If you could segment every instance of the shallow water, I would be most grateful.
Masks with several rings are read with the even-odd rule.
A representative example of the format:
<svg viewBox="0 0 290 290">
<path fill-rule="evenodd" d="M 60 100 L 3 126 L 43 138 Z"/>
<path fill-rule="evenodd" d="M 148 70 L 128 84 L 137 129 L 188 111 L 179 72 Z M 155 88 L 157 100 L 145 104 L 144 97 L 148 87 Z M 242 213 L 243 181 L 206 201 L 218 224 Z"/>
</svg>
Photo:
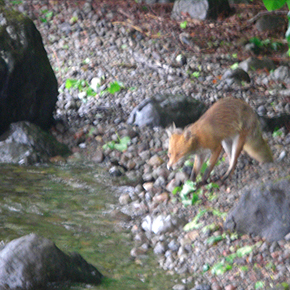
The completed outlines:
<svg viewBox="0 0 290 290">
<path fill-rule="evenodd" d="M 109 213 L 117 202 L 118 194 L 109 184 L 110 180 L 106 174 L 94 167 L 86 166 L 75 166 L 25 167 L 1 164 L 0 169 L 0 240 L 6 242 L 33 232 L 51 240 L 64 252 L 76 251 L 82 255 L 87 261 L 95 266 L 105 277 L 101 285 L 96 286 L 80 284 L 74 284 L 67 288 L 62 287 L 61 289 L 140 289 L 170 289 L 177 283 L 176 278 L 159 269 L 154 256 L 150 254 L 136 262 L 130 258 L 130 251 L 133 246 L 130 232 L 123 228 L 118 221 L 112 219 Z"/>
</svg>

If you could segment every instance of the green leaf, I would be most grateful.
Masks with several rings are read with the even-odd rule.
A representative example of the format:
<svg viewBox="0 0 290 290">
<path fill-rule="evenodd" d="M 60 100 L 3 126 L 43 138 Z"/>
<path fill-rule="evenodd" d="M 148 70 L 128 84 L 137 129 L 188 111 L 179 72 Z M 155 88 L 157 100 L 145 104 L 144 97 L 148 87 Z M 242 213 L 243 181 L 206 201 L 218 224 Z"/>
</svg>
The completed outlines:
<svg viewBox="0 0 290 290">
<path fill-rule="evenodd" d="M 180 28 L 185 29 L 187 26 L 187 21 L 182 22 L 180 24 Z"/>
<path fill-rule="evenodd" d="M 286 39 L 288 43 L 289 48 L 290 46 L 290 13 L 289 11 L 287 16 L 288 20 L 288 28 L 285 34 Z M 289 1 L 288 6 L 290 5 L 290 0 Z"/>
<path fill-rule="evenodd" d="M 230 68 L 233 70 L 237 69 L 239 67 L 239 63 L 234 63 L 233 66 L 232 64 Z"/>
<path fill-rule="evenodd" d="M 255 37 L 251 37 L 253 38 L 249 39 L 249 42 L 252 43 L 256 46 L 260 48 L 261 46 L 262 48 L 262 42 L 259 38 Z"/>
<path fill-rule="evenodd" d="M 283 133 L 280 128 L 275 128 L 273 133 L 272 134 L 273 137 L 278 137 L 282 135 L 283 135 Z"/>
<path fill-rule="evenodd" d="M 72 79 L 67 79 L 65 85 L 66 88 L 69 89 L 75 85 L 77 81 L 78 80 Z"/>
<path fill-rule="evenodd" d="M 226 218 L 227 214 L 226 212 L 222 212 L 218 210 L 214 209 L 212 209 L 212 211 L 213 215 L 224 218 L 225 216 Z"/>
<path fill-rule="evenodd" d="M 119 141 L 121 144 L 128 145 L 130 143 L 131 139 L 129 136 L 124 136 L 126 137 L 122 137 Z"/>
<path fill-rule="evenodd" d="M 268 11 L 271 11 L 279 9 L 285 5 L 286 1 L 287 0 L 263 0 L 263 2 L 265 6 Z M 287 3 L 288 5 L 288 0 Z"/>
<path fill-rule="evenodd" d="M 122 143 L 118 143 L 116 144 L 115 144 L 114 148 L 119 151 L 122 152 L 126 151 L 127 149 L 127 145 Z"/>
<path fill-rule="evenodd" d="M 197 229 L 201 227 L 204 224 L 202 223 L 198 223 L 199 218 L 203 216 L 207 211 L 208 210 L 201 210 L 194 218 L 193 220 L 185 225 L 183 229 L 185 230 L 183 231 L 189 231 L 193 229 Z"/>
<path fill-rule="evenodd" d="M 196 193 L 195 192 L 192 196 L 191 201 L 191 205 L 195 204 L 199 199 L 199 195 Z"/>
<path fill-rule="evenodd" d="M 95 96 L 96 94 L 96 93 L 90 86 L 89 89 L 88 87 L 86 91 L 87 95 L 88 96 Z"/>
<path fill-rule="evenodd" d="M 108 92 L 112 94 L 116 94 L 115 93 L 120 91 L 122 87 L 123 88 L 124 87 L 122 83 L 117 81 L 110 83 L 108 88 L 107 89 Z"/>
<path fill-rule="evenodd" d="M 228 263 L 233 264 L 234 260 L 237 256 L 237 254 L 235 253 L 233 253 L 225 257 L 225 259 Z"/>
<path fill-rule="evenodd" d="M 260 289 L 264 288 L 264 282 L 262 281 L 257 281 L 255 284 L 255 289 Z"/>
<path fill-rule="evenodd" d="M 103 145 L 103 147 L 102 147 L 104 150 L 109 149 L 113 150 L 115 146 L 115 142 L 113 141 L 111 141 Z"/>
<path fill-rule="evenodd" d="M 173 195 L 175 195 L 179 192 L 181 191 L 182 187 L 180 186 L 178 186 L 174 188 L 172 192 Z"/>
<path fill-rule="evenodd" d="M 237 256 L 239 257 L 243 257 L 249 254 L 253 251 L 253 247 L 251 246 L 245 246 L 241 248 L 239 248 L 236 252 Z"/>
<path fill-rule="evenodd" d="M 192 77 L 198 78 L 200 76 L 200 72 L 196 71 L 192 73 Z"/>
<path fill-rule="evenodd" d="M 248 267 L 246 266 L 241 266 L 240 269 L 241 271 L 246 272 L 248 271 Z"/>
<path fill-rule="evenodd" d="M 202 164 L 200 171 L 201 174 L 204 174 L 208 166 L 208 165 L 206 162 Z"/>
<path fill-rule="evenodd" d="M 217 275 L 222 275 L 226 272 L 232 269 L 232 266 L 228 264 L 223 263 L 225 262 L 220 262 L 218 263 L 217 263 L 213 266 L 211 270 L 212 274 Z"/>
<path fill-rule="evenodd" d="M 223 239 L 222 235 L 217 235 L 219 236 L 213 236 L 207 239 L 206 242 L 211 245 L 214 244 L 215 244 L 222 240 Z"/>
<path fill-rule="evenodd" d="M 192 192 L 196 190 L 196 182 L 190 181 L 192 180 L 187 180 L 184 184 L 182 189 L 180 193 L 182 195 L 187 195 Z"/>
<path fill-rule="evenodd" d="M 214 188 L 219 188 L 219 185 L 216 183 L 211 183 L 213 182 L 210 183 L 205 186 L 207 190 L 216 189 Z"/>
</svg>

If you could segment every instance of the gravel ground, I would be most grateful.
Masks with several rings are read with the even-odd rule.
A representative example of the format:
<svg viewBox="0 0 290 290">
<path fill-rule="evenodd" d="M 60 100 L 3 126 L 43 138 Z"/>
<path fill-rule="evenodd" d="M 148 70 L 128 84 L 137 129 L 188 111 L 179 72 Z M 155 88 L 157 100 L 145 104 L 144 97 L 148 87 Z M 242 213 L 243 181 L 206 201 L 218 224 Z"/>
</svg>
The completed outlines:
<svg viewBox="0 0 290 290">
<path fill-rule="evenodd" d="M 290 240 L 270 243 L 258 237 L 241 236 L 223 231 L 225 215 L 239 199 L 245 187 L 257 186 L 267 181 L 289 176 L 290 154 L 290 133 L 284 127 L 275 138 L 272 133 L 265 133 L 276 160 L 274 164 L 262 166 L 245 155 L 240 156 L 237 167 L 232 177 L 217 189 L 203 188 L 203 194 L 195 205 L 184 207 L 180 196 L 172 194 L 173 189 L 188 179 L 187 170 L 170 172 L 166 169 L 168 138 L 164 128 L 140 128 L 125 124 L 132 109 L 144 99 L 159 94 L 181 94 L 191 96 L 209 105 L 223 97 L 232 96 L 244 99 L 254 108 L 266 116 L 276 116 L 282 113 L 290 113 L 289 92 L 282 82 L 277 81 L 265 70 L 250 71 L 251 85 L 223 84 L 220 78 L 237 59 L 231 55 L 236 50 L 215 54 L 207 54 L 197 47 L 193 49 L 186 49 L 179 40 L 180 32 L 172 30 L 171 33 L 148 37 L 127 20 L 130 15 L 123 9 L 113 9 L 105 0 L 94 6 L 94 11 L 87 2 L 84 6 L 74 7 L 58 3 L 54 8 L 48 6 L 48 11 L 55 12 L 51 20 L 47 14 L 39 12 L 46 7 L 34 5 L 35 23 L 40 31 L 53 68 L 59 81 L 59 98 L 55 117 L 63 121 L 56 125 L 56 137 L 69 145 L 74 153 L 72 159 L 82 155 L 108 169 L 120 193 L 119 204 L 113 214 L 123 222 L 124 226 L 131 229 L 133 238 L 136 244 L 131 253 L 138 263 L 142 263 L 140 257 L 153 248 L 160 266 L 168 273 L 177 272 L 183 277 L 182 284 L 175 285 L 173 289 L 270 289 L 279 284 L 290 282 Z M 75 88 L 66 88 L 66 79 L 86 80 L 89 84 L 98 83 L 96 97 L 89 96 Z M 129 135 L 130 141 L 125 153 L 114 149 L 103 149 L 103 144 Z M 220 176 L 228 167 L 225 161 L 214 169 L 213 178 Z M 114 94 L 108 92 L 109 85 L 116 81 L 121 82 L 123 88 Z M 191 231 L 184 231 L 183 226 L 194 219 L 199 213 L 200 217 Z M 181 64 L 175 59 L 181 53 L 187 61 Z M 161 16 L 155 15 L 153 20 L 163 21 Z M 151 18 L 144 14 L 144 21 L 149 23 Z M 47 22 L 39 22 L 39 16 L 46 18 Z M 198 77 L 189 77 L 194 72 L 199 72 Z M 18 8 L 25 11 L 27 6 L 23 5 Z M 243 253 L 231 258 L 237 251 Z"/>
</svg>

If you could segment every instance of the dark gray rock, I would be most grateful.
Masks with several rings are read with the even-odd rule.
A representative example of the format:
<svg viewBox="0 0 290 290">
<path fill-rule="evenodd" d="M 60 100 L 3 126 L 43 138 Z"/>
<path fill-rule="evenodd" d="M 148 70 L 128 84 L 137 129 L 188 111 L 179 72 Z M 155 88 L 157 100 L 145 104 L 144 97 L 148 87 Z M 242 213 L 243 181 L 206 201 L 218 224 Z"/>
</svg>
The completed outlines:
<svg viewBox="0 0 290 290">
<path fill-rule="evenodd" d="M 57 81 L 48 59 L 43 45 L 41 36 L 34 24 L 29 18 L 16 11 L 10 10 L 0 7 L 0 105 L 0 135 L 8 128 L 10 123 L 25 120 L 32 122 L 45 129 L 51 126 L 53 119 L 53 113 L 57 99 L 58 91 Z"/>
<path fill-rule="evenodd" d="M 275 69 L 275 65 L 273 61 L 271 59 L 267 58 L 260 59 L 252 57 L 249 58 L 239 64 L 239 67 L 245 71 L 247 72 L 251 70 L 264 69 L 268 69 L 266 70 L 270 71 Z"/>
<path fill-rule="evenodd" d="M 19 122 L 10 124 L 10 129 L 0 136 L 0 163 L 8 163 L 31 164 L 42 162 L 48 162 L 50 157 L 60 155 L 64 156 L 69 154 L 70 152 L 67 146 L 58 142 L 54 137 L 39 127 L 31 123 L 24 121 Z"/>
<path fill-rule="evenodd" d="M 282 240 L 290 231 L 290 181 L 286 180 L 283 180 L 276 183 L 271 183 L 257 188 L 253 188 L 245 191 L 237 204 L 230 212 L 227 217 L 224 227 L 232 231 L 236 231 L 241 234 L 247 234 L 257 236 L 257 235 L 265 238 L 270 242 Z"/>
<path fill-rule="evenodd" d="M 287 123 L 288 124 L 290 119 L 290 115 L 288 114 L 280 114 L 282 115 L 272 117 L 260 116 L 259 117 L 259 118 L 261 125 L 262 130 L 265 131 L 273 132 L 278 128 L 287 127 Z"/>
<path fill-rule="evenodd" d="M 175 0 L 171 16 L 175 19 L 179 18 L 184 14 L 188 14 L 191 18 L 203 20 L 208 19 L 216 19 L 220 13 L 227 15 L 230 13 L 231 9 L 229 5 L 228 0 Z"/>
<path fill-rule="evenodd" d="M 132 111 L 127 121 L 130 124 L 134 124 L 140 126 L 152 126 L 150 127 L 159 126 L 166 127 L 174 122 L 177 127 L 183 127 L 198 120 L 198 119 L 206 110 L 206 106 L 202 103 L 192 98 L 179 95 L 175 96 L 171 95 L 161 96 L 159 95 L 153 98 L 147 98 L 136 107 Z"/>
<path fill-rule="evenodd" d="M 274 30 L 282 26 L 285 22 L 284 18 L 278 15 L 263 15 L 257 20 L 256 25 L 257 30 L 262 32 L 265 31 Z"/>
<path fill-rule="evenodd" d="M 48 283 L 57 282 L 74 282 L 96 284 L 100 284 L 103 275 L 92 265 L 86 262 L 79 254 L 75 253 L 66 254 L 59 249 L 52 241 L 38 236 L 33 233 L 11 241 L 2 248 L 0 252 L 0 289 L 11 289 L 9 290 L 23 289 L 27 290 L 34 289 L 47 289 Z"/>
<path fill-rule="evenodd" d="M 245 82 L 250 83 L 251 79 L 250 80 L 249 74 L 242 69 L 240 68 L 236 68 L 238 69 L 232 70 L 230 69 L 226 71 L 222 77 L 222 81 L 223 80 L 229 85 L 230 85 L 235 82 L 235 83 L 242 84 L 242 82 Z"/>
</svg>

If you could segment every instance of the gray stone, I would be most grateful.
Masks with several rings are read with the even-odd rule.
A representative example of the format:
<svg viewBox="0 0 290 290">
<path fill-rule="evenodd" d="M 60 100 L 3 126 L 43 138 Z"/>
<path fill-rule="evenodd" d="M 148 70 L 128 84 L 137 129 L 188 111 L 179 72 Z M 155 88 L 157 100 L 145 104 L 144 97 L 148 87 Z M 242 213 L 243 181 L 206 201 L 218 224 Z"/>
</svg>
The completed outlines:
<svg viewBox="0 0 290 290">
<path fill-rule="evenodd" d="M 56 247 L 52 241 L 38 236 L 33 233 L 11 241 L 2 248 L 0 252 L 0 289 L 8 289 L 12 290 L 21 289 L 47 289 L 48 283 L 57 282 L 74 282 L 96 284 L 101 283 L 102 274 L 92 265 L 87 263 L 79 254 L 75 253 L 66 254 Z"/>
<path fill-rule="evenodd" d="M 239 84 L 243 84 L 241 83 L 244 82 L 250 83 L 251 80 L 247 72 L 240 68 L 236 68 L 238 69 L 232 70 L 230 69 L 226 71 L 222 77 L 223 78 L 221 79 L 226 81 L 228 85 L 230 85 L 235 82 Z"/>
<path fill-rule="evenodd" d="M 287 66 L 281 66 L 277 68 L 272 74 L 273 79 L 287 83 L 290 83 L 290 68 Z"/>
<path fill-rule="evenodd" d="M 268 69 L 266 70 L 270 71 L 275 69 L 275 65 L 273 61 L 271 59 L 267 58 L 260 59 L 251 57 L 247 59 L 239 64 L 239 67 L 245 71 L 247 72 L 251 70 L 264 69 Z"/>
<path fill-rule="evenodd" d="M 286 180 L 275 183 L 271 183 L 261 186 L 258 188 L 253 188 L 245 191 L 238 203 L 230 212 L 227 217 L 224 227 L 232 231 L 234 230 L 241 234 L 258 235 L 264 238 L 270 242 L 282 240 L 290 231 L 290 226 L 289 222 L 290 218 L 290 181 Z"/>
<path fill-rule="evenodd" d="M 257 20 L 256 25 L 257 30 L 262 32 L 265 31 L 274 30 L 282 26 L 285 22 L 285 21 L 283 18 L 283 17 L 276 15 L 263 15 Z"/>
<path fill-rule="evenodd" d="M 49 128 L 52 124 L 53 120 L 53 113 L 57 99 L 58 91 L 57 81 L 48 59 L 43 45 L 41 36 L 39 32 L 32 21 L 27 17 L 18 12 L 0 7 L 0 21 L 1 25 L 0 34 L 0 130 L 1 135 L 8 127 L 10 123 L 25 120 L 36 124 L 45 129 Z"/>
<path fill-rule="evenodd" d="M 229 5 L 228 0 L 175 0 L 171 16 L 175 19 L 177 19 L 184 14 L 189 14 L 190 18 L 197 19 L 203 20 L 208 19 L 216 19 L 220 13 L 229 14 L 231 10 Z"/>
<path fill-rule="evenodd" d="M 7 163 L 32 164 L 42 162 L 48 162 L 50 157 L 60 155 L 64 156 L 69 154 L 70 152 L 67 146 L 58 142 L 53 136 L 48 133 L 44 131 L 39 127 L 31 123 L 24 121 L 19 122 L 10 124 L 10 129 L 0 136 L 0 163 Z"/>
<path fill-rule="evenodd" d="M 146 125 L 151 127 L 160 126 L 165 127 L 170 125 L 174 122 L 177 127 L 183 127 L 187 125 L 196 121 L 206 110 L 206 106 L 202 103 L 192 98 L 187 97 L 179 95 L 174 96 L 172 95 L 158 95 L 153 98 L 148 98 L 143 101 L 137 106 L 133 109 L 126 123 L 137 125 L 141 127 Z"/>
</svg>

